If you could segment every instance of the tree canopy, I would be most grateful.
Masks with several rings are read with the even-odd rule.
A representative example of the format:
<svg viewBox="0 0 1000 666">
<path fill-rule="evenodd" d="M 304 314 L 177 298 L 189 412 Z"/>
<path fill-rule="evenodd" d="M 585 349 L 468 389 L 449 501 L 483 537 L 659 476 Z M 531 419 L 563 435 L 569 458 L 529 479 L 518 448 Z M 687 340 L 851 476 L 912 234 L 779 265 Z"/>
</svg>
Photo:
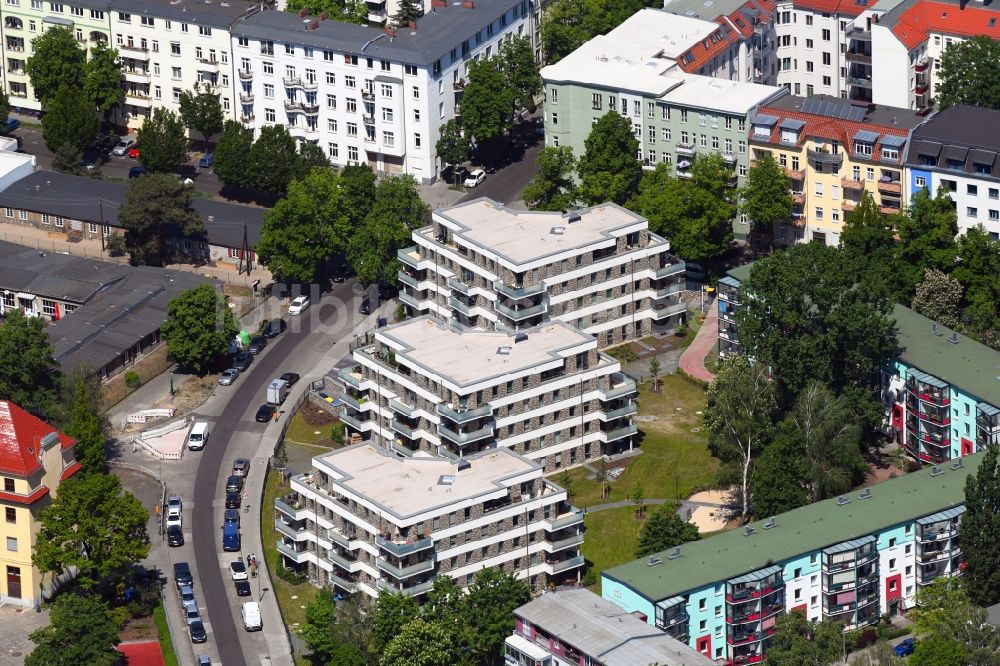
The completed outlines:
<svg viewBox="0 0 1000 666">
<path fill-rule="evenodd" d="M 512 112 L 515 101 L 515 93 L 509 86 L 504 74 L 500 58 L 495 57 L 469 62 L 467 79 L 462 96 L 460 113 L 462 128 L 474 138 L 477 143 L 483 143 L 507 134 L 510 130 L 513 121 Z"/>
<path fill-rule="evenodd" d="M 592 38 L 597 35 L 607 33 L 645 6 L 653 6 L 654 3 L 640 0 L 557 0 L 548 5 L 542 17 L 540 30 L 546 62 L 554 64 Z"/>
<path fill-rule="evenodd" d="M 117 666 L 124 663 L 124 655 L 115 648 L 120 642 L 116 617 L 105 602 L 97 596 L 71 593 L 60 594 L 52 603 L 49 618 L 50 624 L 31 633 L 29 637 L 37 646 L 25 659 L 25 666 L 77 666 L 81 664 L 96 666 Z"/>
<path fill-rule="evenodd" d="M 976 472 L 966 479 L 965 500 L 966 511 L 962 518 L 961 529 L 962 548 L 966 564 L 964 573 L 970 600 L 982 607 L 1000 603 L 1000 550 L 996 549 L 997 537 L 1000 533 L 1000 447 L 990 446 L 984 455 Z"/>
<path fill-rule="evenodd" d="M 251 149 L 254 142 L 253 130 L 234 120 L 225 120 L 222 135 L 217 143 L 214 156 L 213 171 L 226 186 L 241 189 L 249 187 L 253 184 L 248 168 L 250 161 Z"/>
<path fill-rule="evenodd" d="M 85 78 L 83 82 L 83 88 L 86 99 L 90 100 L 103 115 L 107 119 L 111 111 L 119 106 L 123 99 L 123 90 L 121 84 L 121 65 L 118 51 L 102 42 L 98 42 L 90 47 L 90 54 L 85 66 Z"/>
<path fill-rule="evenodd" d="M 188 143 L 183 122 L 179 115 L 168 109 L 155 107 L 150 117 L 146 118 L 138 133 L 139 162 L 151 173 L 164 173 L 173 171 L 186 161 Z"/>
<path fill-rule="evenodd" d="M 203 89 L 197 81 L 191 91 L 181 91 L 179 105 L 180 116 L 184 124 L 188 129 L 201 135 L 204 142 L 205 150 L 207 150 L 210 138 L 224 129 L 224 115 L 218 93 L 212 90 L 207 83 Z"/>
<path fill-rule="evenodd" d="M 905 293 L 912 294 L 918 282 L 922 279 L 927 268 L 933 268 L 947 272 L 954 266 L 956 255 L 955 237 L 958 232 L 957 217 L 951 198 L 946 188 L 941 188 L 933 198 L 925 188 L 918 188 L 911 198 L 908 214 L 895 217 L 899 238 L 895 268 L 903 280 Z"/>
<path fill-rule="evenodd" d="M 101 402 L 101 385 L 99 377 L 85 366 L 64 377 L 63 388 L 64 400 L 69 406 L 69 414 L 63 429 L 65 433 L 76 440 L 75 457 L 82 466 L 82 473 L 104 473 L 106 465 L 105 446 L 109 432 L 109 425 L 107 419 L 103 414 Z"/>
<path fill-rule="evenodd" d="M 397 6 L 397 10 L 392 16 L 393 22 L 397 27 L 406 26 L 411 22 L 417 21 L 423 14 L 422 4 L 416 0 L 400 0 Z"/>
<path fill-rule="evenodd" d="M 572 149 L 566 146 L 546 146 L 540 150 L 537 159 L 538 171 L 526 185 L 521 196 L 531 210 L 553 211 L 563 211 L 571 206 L 575 197 L 575 184 L 573 176 L 576 164 Z"/>
<path fill-rule="evenodd" d="M 642 168 L 636 158 L 639 145 L 634 135 L 631 119 L 609 111 L 595 123 L 584 143 L 585 151 L 577 166 L 580 183 L 578 195 L 586 204 L 595 205 L 609 201 L 623 205 L 636 193 L 642 172 Z"/>
<path fill-rule="evenodd" d="M 245 167 L 251 183 L 260 190 L 272 194 L 280 195 L 285 193 L 291 180 L 297 173 L 296 165 L 298 153 L 295 141 L 284 125 L 267 125 L 261 129 L 250 150 L 249 162 Z"/>
<path fill-rule="evenodd" d="M 755 229 L 774 233 L 776 226 L 792 219 L 793 201 L 791 194 L 791 180 L 785 170 L 771 154 L 768 153 L 757 158 L 748 170 L 745 184 L 740 193 L 743 200 L 741 209 Z"/>
<path fill-rule="evenodd" d="M 936 98 L 941 108 L 946 108 L 955 104 L 965 104 L 996 109 L 1000 109 L 1000 44 L 988 35 L 979 35 L 967 40 L 957 40 L 946 46 L 936 64 L 939 81 L 936 88 Z"/>
<path fill-rule="evenodd" d="M 962 654 L 961 666 L 994 666 L 1000 649 L 1000 628 L 988 622 L 986 609 L 973 603 L 969 597 L 969 587 L 973 584 L 968 578 L 940 577 L 930 584 L 918 589 L 916 606 L 908 613 L 914 622 L 917 634 L 923 637 L 917 644 L 917 650 L 911 658 L 911 664 L 925 639 L 934 639 L 931 646 L 925 650 L 917 662 L 925 666 L 938 665 L 932 660 L 940 655 Z M 963 515 L 963 552 L 965 547 Z"/>
<path fill-rule="evenodd" d="M 842 652 L 842 625 L 833 621 L 810 622 L 802 612 L 790 612 L 777 616 L 772 642 L 767 654 L 767 663 L 771 666 L 828 666 L 838 660 Z"/>
<path fill-rule="evenodd" d="M 130 181 L 125 201 L 119 209 L 118 218 L 125 231 L 125 243 L 133 264 L 164 265 L 170 255 L 167 236 L 191 238 L 203 237 L 204 229 L 202 218 L 191 206 L 191 190 L 170 173 L 152 173 Z"/>
<path fill-rule="evenodd" d="M 962 301 L 963 287 L 959 281 L 934 268 L 927 268 L 922 282 L 918 285 L 911 306 L 915 311 L 948 327 L 955 328 L 959 325 L 960 306 Z"/>
<path fill-rule="evenodd" d="M 452 664 L 461 663 L 461 655 L 458 647 L 455 643 L 453 634 L 440 623 L 431 622 L 418 617 L 405 625 L 399 634 L 388 643 L 379 662 L 380 666 L 445 666 Z"/>
<path fill-rule="evenodd" d="M 32 55 L 27 58 L 25 68 L 37 97 L 42 101 L 43 107 L 47 108 L 51 100 L 56 94 L 60 87 L 67 86 L 73 89 L 82 89 L 86 78 L 86 53 L 80 46 L 70 28 L 59 26 L 51 26 L 32 40 Z M 77 98 L 78 105 L 82 98 Z"/>
<path fill-rule="evenodd" d="M 347 260 L 362 282 L 367 284 L 376 283 L 394 284 L 399 270 L 399 262 L 396 256 L 397 250 L 409 244 L 412 231 L 426 224 L 429 213 L 427 205 L 421 200 L 413 176 L 406 175 L 384 179 L 377 184 L 370 210 L 359 227 L 355 229 L 347 246 Z"/>
<path fill-rule="evenodd" d="M 639 539 L 634 552 L 635 558 L 642 558 L 701 538 L 697 526 L 681 519 L 677 512 L 678 504 L 674 502 L 669 502 L 661 505 L 647 517 L 640 530 Z"/>
<path fill-rule="evenodd" d="M 0 398 L 13 402 L 27 411 L 37 414 L 46 414 L 55 402 L 60 375 L 60 369 L 53 357 L 53 350 L 47 335 L 45 320 L 40 317 L 27 317 L 18 308 L 7 312 L 0 322 Z"/>
<path fill-rule="evenodd" d="M 528 37 L 522 35 L 507 40 L 502 43 L 499 54 L 500 68 L 507 88 L 511 91 L 513 110 L 520 108 L 534 108 L 534 99 L 542 92 L 542 81 L 531 43 Z"/>
<path fill-rule="evenodd" d="M 184 292 L 170 301 L 166 320 L 160 330 L 167 342 L 168 353 L 179 363 L 202 375 L 215 360 L 224 355 L 239 329 L 225 296 L 207 283 Z"/>
<path fill-rule="evenodd" d="M 441 125 L 439 138 L 435 145 L 435 149 L 443 164 L 452 166 L 453 179 L 457 179 L 458 170 L 456 167 L 466 159 L 469 147 L 468 140 L 464 137 L 458 122 L 454 118 Z"/>
<path fill-rule="evenodd" d="M 70 170 L 75 167 L 86 147 L 92 142 L 99 127 L 99 122 L 94 110 L 86 104 L 81 104 L 82 92 L 78 83 L 71 85 L 63 85 L 49 98 L 46 105 L 47 111 L 43 121 L 43 139 L 50 150 L 63 158 L 60 165 L 65 170 Z"/>
</svg>

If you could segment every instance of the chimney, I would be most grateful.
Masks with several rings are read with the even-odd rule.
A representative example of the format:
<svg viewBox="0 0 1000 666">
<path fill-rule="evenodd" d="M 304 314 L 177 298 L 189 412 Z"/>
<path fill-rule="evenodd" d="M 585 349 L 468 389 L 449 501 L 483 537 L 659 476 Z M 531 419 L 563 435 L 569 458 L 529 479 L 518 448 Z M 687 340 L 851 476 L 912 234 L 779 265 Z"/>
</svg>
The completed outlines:
<svg viewBox="0 0 1000 666">
<path fill-rule="evenodd" d="M 417 26 L 416 21 L 409 21 L 408 24 L 408 28 L 411 30 L 416 30 Z"/>
<path fill-rule="evenodd" d="M 298 11 L 298 16 L 301 18 L 308 16 L 310 12 L 309 8 L 305 7 L 304 7 Z"/>
<path fill-rule="evenodd" d="M 325 11 L 320 13 L 319 18 L 320 21 L 324 21 L 328 19 L 328 12 Z"/>
<path fill-rule="evenodd" d="M 384 30 L 385 34 L 391 37 L 395 37 L 396 32 L 394 28 L 387 25 L 384 28 Z"/>
<path fill-rule="evenodd" d="M 463 8 L 468 9 L 473 9 L 475 5 L 473 0 L 463 0 L 463 5 L 462 3 Z"/>
</svg>

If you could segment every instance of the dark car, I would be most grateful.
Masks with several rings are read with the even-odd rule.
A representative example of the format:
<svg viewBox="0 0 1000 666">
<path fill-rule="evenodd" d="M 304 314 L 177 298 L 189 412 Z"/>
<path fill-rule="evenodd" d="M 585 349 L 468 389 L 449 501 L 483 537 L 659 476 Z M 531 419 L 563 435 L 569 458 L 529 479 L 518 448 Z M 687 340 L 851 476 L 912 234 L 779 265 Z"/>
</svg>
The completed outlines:
<svg viewBox="0 0 1000 666">
<path fill-rule="evenodd" d="M 251 596 L 252 592 L 250 583 L 246 580 L 239 580 L 234 582 L 236 593 L 238 597 L 242 597 Z"/>
<path fill-rule="evenodd" d="M 192 622 L 188 625 L 191 642 L 197 644 L 207 642 L 207 635 L 203 623 L 199 620 L 197 620 Z"/>
<path fill-rule="evenodd" d="M 915 650 L 916 639 L 911 637 L 906 639 L 894 647 L 894 652 L 897 657 L 905 657 L 913 654 Z"/>
<path fill-rule="evenodd" d="M 253 355 L 248 352 L 239 352 L 233 357 L 232 367 L 235 368 L 241 372 L 245 372 L 250 366 L 253 360 Z"/>
<path fill-rule="evenodd" d="M 226 491 L 227 493 L 236 492 L 241 492 L 244 484 L 244 479 L 240 476 L 233 475 L 227 478 Z"/>
<path fill-rule="evenodd" d="M 128 178 L 133 179 L 138 178 L 146 173 L 146 169 L 141 166 L 134 166 L 129 169 Z"/>
<path fill-rule="evenodd" d="M 338 267 L 334 270 L 332 278 L 333 282 L 338 283 L 342 283 L 346 281 L 351 275 L 351 268 L 345 265 L 343 265 Z"/>
<path fill-rule="evenodd" d="M 204 168 L 211 168 L 214 163 L 214 153 L 206 153 L 199 161 L 199 167 Z"/>
<path fill-rule="evenodd" d="M 193 584 L 193 579 L 189 564 L 186 562 L 176 562 L 173 567 L 173 575 L 177 588 L 179 589 L 183 586 L 189 586 Z"/>
<path fill-rule="evenodd" d="M 224 524 L 234 524 L 238 526 L 240 525 L 240 515 L 238 511 L 234 509 L 227 509 L 224 513 Z"/>
<path fill-rule="evenodd" d="M 286 381 L 289 388 L 293 386 L 300 378 L 300 374 L 288 372 L 280 375 L 279 379 Z"/>
<path fill-rule="evenodd" d="M 261 353 L 267 344 L 266 338 L 262 336 L 256 336 L 251 339 L 247 349 L 248 352 L 254 355 Z"/>
<path fill-rule="evenodd" d="M 225 504 L 225 509 L 239 509 L 241 505 L 241 497 L 240 493 L 236 492 L 226 493 Z"/>
<path fill-rule="evenodd" d="M 266 326 L 262 328 L 262 335 L 266 338 L 274 338 L 287 329 L 287 322 L 281 318 L 269 321 Z"/>
<path fill-rule="evenodd" d="M 9 117 L 0 124 L 0 134 L 6 135 L 16 130 L 20 127 L 20 122 L 18 119 Z"/>
<path fill-rule="evenodd" d="M 369 315 L 371 312 L 371 307 L 369 298 L 364 298 L 361 303 L 359 312 L 363 315 Z"/>
<path fill-rule="evenodd" d="M 167 530 L 167 536 L 168 546 L 173 547 L 181 546 L 185 544 L 183 533 L 181 527 L 177 525 L 171 525 Z"/>
<path fill-rule="evenodd" d="M 256 413 L 255 420 L 262 423 L 271 421 L 276 411 L 276 406 L 269 404 L 265 404 L 260 406 Z"/>
</svg>

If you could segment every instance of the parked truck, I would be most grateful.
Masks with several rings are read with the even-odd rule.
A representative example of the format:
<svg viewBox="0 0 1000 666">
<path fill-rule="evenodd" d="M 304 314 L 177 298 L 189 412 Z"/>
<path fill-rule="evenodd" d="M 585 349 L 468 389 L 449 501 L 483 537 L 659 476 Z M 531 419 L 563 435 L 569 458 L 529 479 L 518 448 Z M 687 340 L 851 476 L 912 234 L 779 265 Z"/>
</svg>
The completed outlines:
<svg viewBox="0 0 1000 666">
<path fill-rule="evenodd" d="M 288 382 L 281 378 L 272 380 L 272 381 L 267 388 L 267 403 L 274 405 L 281 405 L 287 397 L 288 391 Z"/>
</svg>

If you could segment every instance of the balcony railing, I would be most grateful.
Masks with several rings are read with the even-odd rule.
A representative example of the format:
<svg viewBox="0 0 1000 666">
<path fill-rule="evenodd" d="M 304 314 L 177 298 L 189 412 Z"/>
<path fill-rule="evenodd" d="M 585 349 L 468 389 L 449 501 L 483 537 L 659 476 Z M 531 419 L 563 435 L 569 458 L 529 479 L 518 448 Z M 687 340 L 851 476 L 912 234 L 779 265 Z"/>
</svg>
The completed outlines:
<svg viewBox="0 0 1000 666">
<path fill-rule="evenodd" d="M 661 299 L 674 294 L 682 292 L 686 290 L 686 283 L 680 282 L 668 286 L 661 289 L 656 292 L 655 299 Z"/>
<path fill-rule="evenodd" d="M 540 282 L 527 287 L 514 287 L 506 285 L 499 281 L 494 283 L 494 287 L 497 292 L 512 300 L 518 300 L 543 293 L 545 290 L 545 284 Z"/>
<path fill-rule="evenodd" d="M 366 398 L 364 401 L 355 398 L 348 393 L 344 393 L 337 397 L 342 402 L 357 411 L 362 411 L 367 410 L 370 406 L 369 402 Z"/>
<path fill-rule="evenodd" d="M 287 515 L 294 520 L 299 520 L 304 517 L 304 514 L 307 510 L 305 504 L 301 499 L 295 498 L 291 494 L 284 497 L 275 499 L 275 507 L 282 513 Z"/>
<path fill-rule="evenodd" d="M 418 262 L 420 261 L 416 245 L 397 250 L 397 258 L 402 262 L 417 270 L 418 267 Z"/>
<path fill-rule="evenodd" d="M 693 155 L 696 151 L 696 144 L 693 142 L 676 142 L 676 151 L 678 155 Z"/>
<path fill-rule="evenodd" d="M 602 420 L 612 420 L 632 415 L 637 413 L 637 404 L 633 403 L 614 409 L 600 413 Z"/>
<path fill-rule="evenodd" d="M 474 316 L 471 311 L 479 306 L 477 305 L 469 305 L 453 296 L 449 298 L 449 306 L 453 309 L 467 316 Z"/>
<path fill-rule="evenodd" d="M 307 551 L 298 551 L 281 541 L 277 542 L 277 550 L 282 554 L 288 557 L 297 563 L 305 562 L 305 555 L 307 555 Z"/>
<path fill-rule="evenodd" d="M 285 87 L 293 88 L 294 87 L 302 87 L 302 80 L 297 77 L 289 77 L 285 76 L 287 77 L 283 77 L 283 83 Z"/>
<path fill-rule="evenodd" d="M 525 308 L 517 309 L 511 308 L 499 302 L 495 302 L 494 307 L 497 312 L 515 321 L 519 321 L 543 314 L 547 311 L 547 305 L 543 303 Z"/>
<path fill-rule="evenodd" d="M 625 438 L 637 434 L 637 427 L 635 424 L 631 424 L 611 431 L 601 431 L 602 436 L 601 439 L 605 442 L 610 442 Z"/>
<path fill-rule="evenodd" d="M 553 552 L 561 550 L 569 547 L 578 545 L 582 543 L 584 538 L 584 534 L 579 534 L 554 542 L 549 542 L 547 550 Z"/>
<path fill-rule="evenodd" d="M 339 417 L 341 421 L 345 424 L 358 431 L 361 431 L 365 429 L 362 421 L 343 412 L 342 412 Z"/>
<path fill-rule="evenodd" d="M 486 404 L 474 409 L 456 410 L 449 406 L 443 403 L 436 404 L 437 413 L 456 423 L 465 423 L 480 418 L 486 417 L 493 414 L 493 408 L 491 404 Z"/>
<path fill-rule="evenodd" d="M 443 425 L 438 425 L 438 432 L 439 436 L 443 437 L 461 446 L 493 437 L 493 426 L 489 425 L 470 432 L 460 433 L 453 430 Z"/>
<path fill-rule="evenodd" d="M 412 417 L 416 409 L 394 398 L 389 400 L 389 405 L 391 409 L 407 417 Z"/>
<path fill-rule="evenodd" d="M 553 532 L 570 526 L 582 524 L 584 521 L 584 516 L 583 512 L 573 506 L 569 512 L 553 517 L 543 519 L 547 524 L 546 531 Z"/>
<path fill-rule="evenodd" d="M 659 307 L 655 309 L 655 319 L 661 319 L 675 315 L 687 311 L 687 303 L 679 303 L 668 305 L 664 307 Z"/>
<path fill-rule="evenodd" d="M 408 426 L 396 419 L 391 419 L 390 426 L 393 431 L 402 435 L 410 439 L 415 439 L 414 431 L 415 429 Z"/>
<path fill-rule="evenodd" d="M 620 380 L 616 381 L 613 378 L 611 388 L 604 390 L 602 400 L 607 401 L 623 396 L 632 394 L 636 392 L 636 384 L 634 380 L 629 377 L 622 375 Z"/>
<path fill-rule="evenodd" d="M 358 390 L 363 390 L 361 385 L 363 380 L 360 373 L 355 373 L 349 370 L 343 369 L 338 369 L 337 372 L 338 378 L 347 385 Z"/>
<path fill-rule="evenodd" d="M 386 539 L 382 537 L 376 537 L 376 545 L 388 551 L 399 558 L 409 554 L 432 548 L 434 544 L 431 538 L 424 538 L 413 541 L 402 542 L 398 542 Z"/>
<path fill-rule="evenodd" d="M 550 563 L 547 562 L 551 568 L 553 574 L 560 573 L 573 568 L 579 567 L 584 565 L 584 557 L 582 556 L 575 557 Z"/>
<path fill-rule="evenodd" d="M 432 589 L 433 585 L 433 580 L 425 581 L 416 585 L 402 588 L 397 587 L 386 579 L 380 578 L 377 583 L 379 588 L 392 592 L 399 592 L 408 596 L 416 596 Z"/>
<path fill-rule="evenodd" d="M 856 51 L 848 50 L 845 54 L 847 62 L 854 62 L 866 64 L 872 64 L 872 54 L 861 51 Z"/>
<path fill-rule="evenodd" d="M 432 557 L 416 563 L 402 567 L 390 563 L 382 558 L 378 558 L 377 563 L 377 568 L 390 574 L 395 578 L 400 579 L 404 579 L 422 573 L 434 570 L 435 566 L 435 559 Z"/>
<path fill-rule="evenodd" d="M 357 560 L 348 559 L 332 549 L 327 552 L 327 559 L 347 571 L 351 571 L 352 565 L 357 564 Z"/>
<path fill-rule="evenodd" d="M 275 528 L 281 533 L 297 541 L 303 540 L 307 533 L 304 527 L 302 528 L 297 528 L 284 522 L 279 518 L 275 518 Z"/>
<path fill-rule="evenodd" d="M 462 294 L 468 296 L 472 288 L 468 285 L 460 281 L 455 277 L 453 276 L 448 278 L 447 283 L 449 288 Z"/>
<path fill-rule="evenodd" d="M 680 261 L 657 269 L 654 274 L 655 279 L 660 279 L 681 273 L 686 270 L 686 262 Z"/>
<path fill-rule="evenodd" d="M 807 149 L 807 155 L 809 160 L 818 163 L 835 165 L 839 167 L 843 163 L 844 154 L 810 149 Z"/>
</svg>

